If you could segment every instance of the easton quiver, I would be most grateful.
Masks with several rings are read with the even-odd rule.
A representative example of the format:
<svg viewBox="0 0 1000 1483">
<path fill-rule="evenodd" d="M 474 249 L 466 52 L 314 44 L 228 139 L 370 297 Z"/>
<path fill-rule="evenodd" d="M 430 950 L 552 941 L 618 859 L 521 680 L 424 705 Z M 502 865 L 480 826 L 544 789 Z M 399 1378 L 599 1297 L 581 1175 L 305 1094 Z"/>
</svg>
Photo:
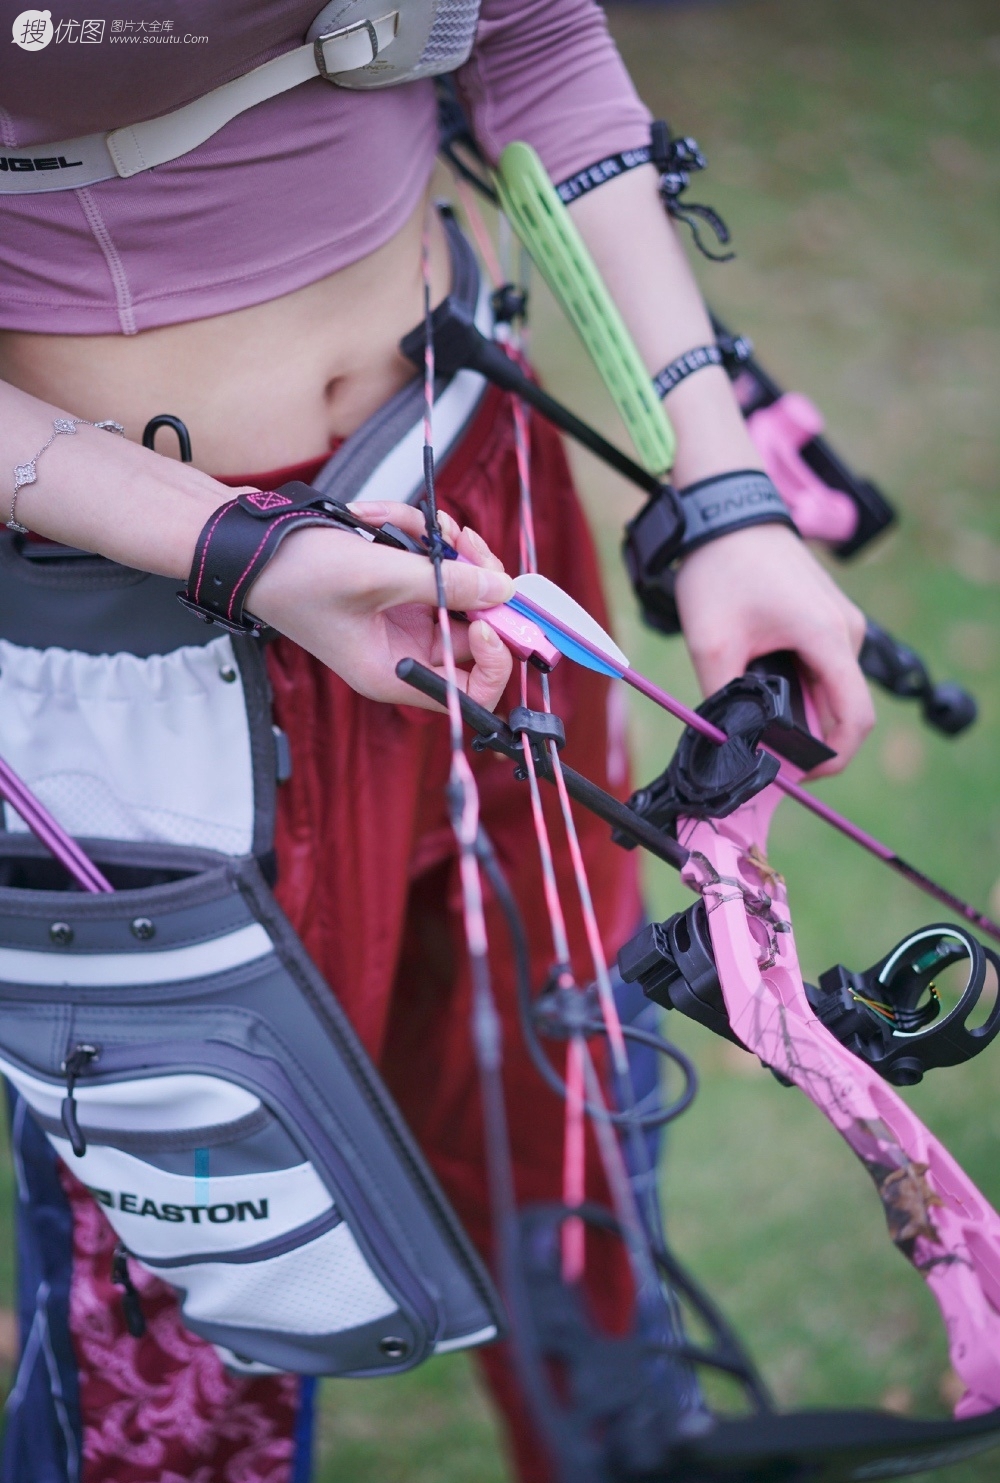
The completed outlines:
<svg viewBox="0 0 1000 1483">
<path fill-rule="evenodd" d="M 274 900 L 259 863 L 270 861 L 277 756 L 260 645 L 223 635 L 185 614 L 173 598 L 176 584 L 49 547 L 43 557 L 5 537 L 0 546 L 0 753 L 71 830 L 116 889 L 112 894 L 83 894 L 9 812 L 0 835 L 0 1066 L 72 1173 L 91 1190 L 130 1256 L 178 1289 L 185 1323 L 239 1367 L 368 1377 L 408 1369 L 431 1354 L 495 1338 L 500 1312 L 489 1279 L 353 1031 Z M 221 790 L 227 797 L 201 820 L 201 801 Z M 180 769 L 190 810 L 174 791 Z M 160 776 L 172 752 L 174 776 Z"/>
</svg>

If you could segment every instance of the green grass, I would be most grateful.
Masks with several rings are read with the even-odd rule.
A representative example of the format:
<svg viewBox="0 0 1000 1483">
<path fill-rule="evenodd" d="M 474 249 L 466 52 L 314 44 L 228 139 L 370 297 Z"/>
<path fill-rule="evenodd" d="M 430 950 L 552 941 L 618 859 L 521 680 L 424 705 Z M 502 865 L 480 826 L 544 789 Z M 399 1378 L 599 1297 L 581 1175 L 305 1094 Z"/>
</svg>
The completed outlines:
<svg viewBox="0 0 1000 1483">
<path fill-rule="evenodd" d="M 707 294 L 722 316 L 753 336 L 765 366 L 823 407 L 836 446 L 883 485 L 901 511 L 898 531 L 841 575 L 845 588 L 874 616 L 922 651 L 936 673 L 964 681 L 981 699 L 981 720 L 970 736 L 950 743 L 922 729 L 912 708 L 879 701 L 880 726 L 847 776 L 821 785 L 824 796 L 969 898 L 1000 913 L 1000 680 L 1000 503 L 996 496 L 1000 322 L 996 268 L 1000 243 L 1000 18 L 994 5 L 963 0 L 772 0 L 698 7 L 614 6 L 610 19 L 641 92 L 655 111 L 699 138 L 712 168 L 689 194 L 717 205 L 735 231 L 738 261 L 701 272 Z M 937 1312 L 922 1284 L 891 1247 L 868 1179 L 818 1114 L 738 1052 L 687 1024 L 671 1026 L 699 1061 L 703 1093 L 672 1135 L 664 1187 L 675 1244 L 741 1328 L 784 1405 L 889 1403 L 917 1414 L 942 1413 L 946 1353 Z M 321 1413 L 319 1482 L 489 1483 L 503 1476 L 495 1430 L 466 1359 L 455 1355 L 395 1382 L 327 1384 Z M 777 818 L 770 855 L 788 877 L 802 960 L 809 976 L 839 960 L 865 967 L 906 931 L 942 912 L 820 825 L 785 806 Z M 993 1201 L 1000 1201 L 998 1050 L 965 1068 L 932 1077 L 911 1099 Z M 638 665 L 691 701 L 697 693 L 682 647 L 642 631 L 615 552 L 623 521 L 638 504 L 631 490 L 582 458 L 574 459 L 603 549 L 622 643 Z M 535 355 L 554 390 L 612 432 L 616 423 L 571 334 L 541 292 L 535 293 Z M 677 729 L 645 705 L 632 713 L 638 776 L 660 770 L 672 749 Z M 663 915 L 687 897 L 665 867 L 648 872 L 651 906 Z M 935 1475 L 950 1483 L 987 1483 L 1000 1473 L 995 1456 Z"/>
</svg>

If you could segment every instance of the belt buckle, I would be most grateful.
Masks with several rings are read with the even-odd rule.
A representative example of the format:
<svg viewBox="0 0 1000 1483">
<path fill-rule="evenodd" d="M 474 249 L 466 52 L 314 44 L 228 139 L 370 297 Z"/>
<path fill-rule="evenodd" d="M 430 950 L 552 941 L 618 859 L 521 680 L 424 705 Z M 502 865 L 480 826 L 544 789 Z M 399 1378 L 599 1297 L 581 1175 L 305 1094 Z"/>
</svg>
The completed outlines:
<svg viewBox="0 0 1000 1483">
<path fill-rule="evenodd" d="M 375 25 L 371 20 L 365 19 L 339 29 L 322 34 L 313 41 L 314 53 L 318 72 L 324 79 L 333 82 L 335 73 L 357 70 L 368 65 L 377 58 L 380 48 Z M 325 48 L 330 43 L 356 38 L 360 41 L 363 36 L 367 39 L 371 55 L 363 60 L 349 60 L 346 67 L 343 61 L 334 64 L 333 68 L 328 67 Z"/>
</svg>

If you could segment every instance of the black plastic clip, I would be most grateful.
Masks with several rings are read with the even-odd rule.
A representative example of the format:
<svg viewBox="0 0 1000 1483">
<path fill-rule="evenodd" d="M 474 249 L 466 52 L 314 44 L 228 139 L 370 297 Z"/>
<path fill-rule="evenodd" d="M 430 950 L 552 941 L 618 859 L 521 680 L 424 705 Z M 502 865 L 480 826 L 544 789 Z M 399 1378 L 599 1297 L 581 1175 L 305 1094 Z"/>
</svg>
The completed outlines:
<svg viewBox="0 0 1000 1483">
<path fill-rule="evenodd" d="M 140 1295 L 133 1282 L 128 1269 L 128 1258 L 130 1254 L 124 1244 L 120 1243 L 115 1248 L 112 1258 L 111 1280 L 112 1284 L 122 1289 L 122 1305 L 127 1331 L 134 1339 L 142 1338 L 146 1331 L 146 1321 L 142 1309 Z"/>
<path fill-rule="evenodd" d="M 734 252 L 718 253 L 707 247 L 699 232 L 698 218 L 710 227 L 720 245 L 725 246 L 731 241 L 731 235 L 725 222 L 711 206 L 693 202 L 681 202 L 680 197 L 690 183 L 691 175 L 706 169 L 707 161 L 694 138 L 687 136 L 673 136 L 668 124 L 662 120 L 655 120 L 651 127 L 651 159 L 660 174 L 659 192 L 668 214 L 688 226 L 700 252 L 711 261 L 724 262 L 736 257 Z"/>
<path fill-rule="evenodd" d="M 553 713 L 534 710 L 519 706 L 512 710 L 508 719 L 509 730 L 519 741 L 524 737 L 528 738 L 535 767 L 540 774 L 548 776 L 552 770 L 549 744 L 553 742 L 559 751 L 565 746 L 565 729 L 561 718 Z M 515 778 L 521 782 L 529 776 L 522 760 L 515 769 Z"/>
<path fill-rule="evenodd" d="M 511 282 L 506 282 L 498 287 L 493 293 L 490 301 L 494 319 L 497 323 L 512 323 L 516 320 L 523 320 L 527 317 L 528 294 L 526 289 Z"/>
<path fill-rule="evenodd" d="M 564 724 L 560 717 L 552 712 L 539 711 L 520 706 L 511 710 L 508 720 L 509 729 L 517 736 L 527 736 L 531 742 L 543 745 L 554 742 L 560 751 L 565 745 L 566 738 Z"/>
<path fill-rule="evenodd" d="M 67 1092 L 61 1103 L 61 1120 L 74 1154 L 78 1158 L 82 1158 L 86 1151 L 86 1140 L 79 1126 L 76 1113 L 75 1087 L 80 1074 L 99 1057 L 99 1047 L 86 1043 L 76 1044 L 63 1062 L 61 1068 L 65 1076 Z"/>
<path fill-rule="evenodd" d="M 594 1026 L 601 1023 L 601 1008 L 596 982 L 582 987 L 573 982 L 571 972 L 566 965 L 557 964 L 551 971 L 544 987 L 532 1004 L 531 1017 L 540 1033 L 551 1039 L 564 1040 L 593 1031 Z"/>
</svg>

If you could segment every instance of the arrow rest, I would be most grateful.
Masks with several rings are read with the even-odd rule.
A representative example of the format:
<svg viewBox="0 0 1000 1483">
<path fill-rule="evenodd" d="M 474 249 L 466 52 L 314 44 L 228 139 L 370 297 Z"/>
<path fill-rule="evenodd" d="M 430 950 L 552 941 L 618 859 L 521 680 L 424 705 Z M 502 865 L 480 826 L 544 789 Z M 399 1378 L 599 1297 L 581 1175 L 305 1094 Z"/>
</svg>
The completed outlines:
<svg viewBox="0 0 1000 1483">
<path fill-rule="evenodd" d="M 697 707 L 697 714 L 726 733 L 727 741 L 719 745 L 687 726 L 667 769 L 646 787 L 633 794 L 628 806 L 658 827 L 674 833 L 677 817 L 706 818 L 726 817 L 776 779 L 780 765 L 776 752 L 806 770 L 835 755 L 809 732 L 794 667 L 782 656 L 769 656 L 760 663 L 762 673 L 750 672 L 732 681 Z M 616 835 L 616 841 L 631 848 L 629 841 Z M 760 750 L 764 742 L 772 751 Z"/>
<path fill-rule="evenodd" d="M 725 732 L 728 740 L 720 745 L 687 727 L 667 768 L 657 779 L 631 796 L 630 807 L 662 829 L 673 832 L 679 815 L 701 818 L 727 816 L 773 781 L 779 770 L 778 758 L 760 750 L 760 741 L 771 724 L 785 717 L 791 725 L 790 695 L 784 679 L 764 680 L 752 674 L 737 678 L 698 707 L 698 713 Z"/>
</svg>

